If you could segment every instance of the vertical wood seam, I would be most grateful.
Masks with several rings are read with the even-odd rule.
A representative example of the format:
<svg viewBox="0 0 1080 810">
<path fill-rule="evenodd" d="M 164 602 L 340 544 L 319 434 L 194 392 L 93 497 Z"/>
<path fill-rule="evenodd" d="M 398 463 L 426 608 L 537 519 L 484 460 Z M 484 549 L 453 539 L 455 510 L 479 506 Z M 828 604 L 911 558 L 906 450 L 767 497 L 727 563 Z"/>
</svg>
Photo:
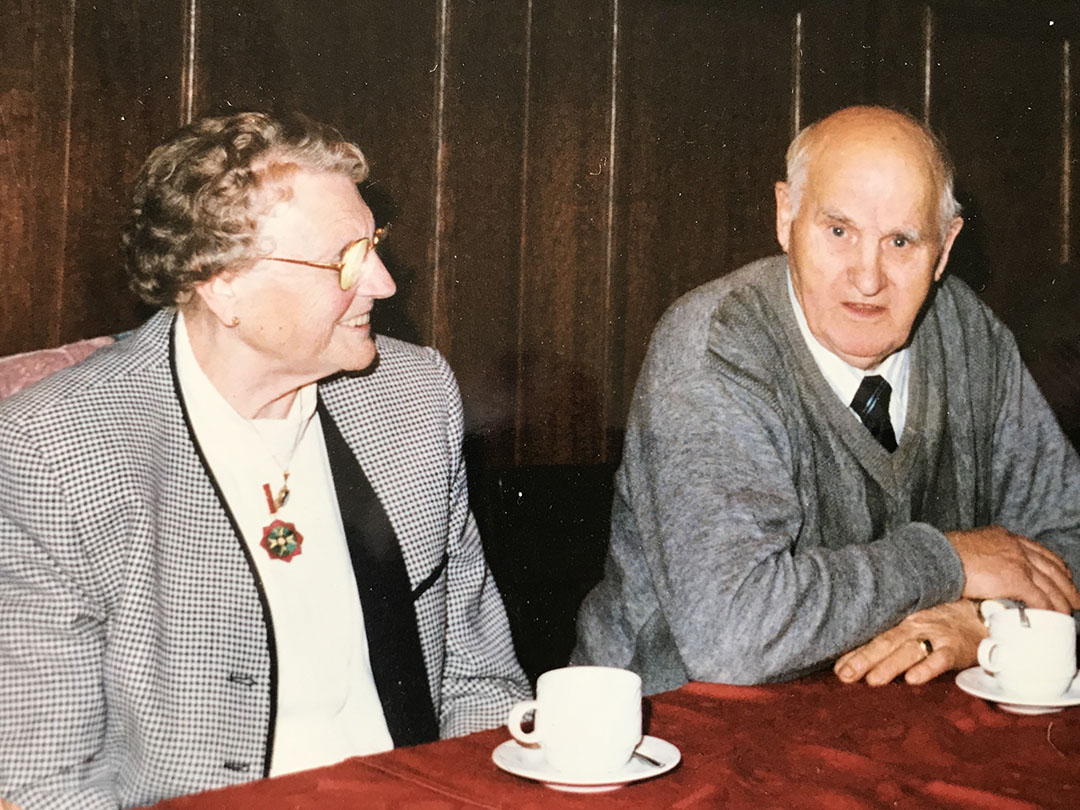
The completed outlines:
<svg viewBox="0 0 1080 810">
<path fill-rule="evenodd" d="M 525 297 L 525 270 L 527 238 L 529 150 L 530 141 L 531 88 L 533 3 L 527 0 L 525 28 L 525 59 L 522 128 L 522 142 L 518 274 L 517 316 L 516 330 L 517 342 L 515 375 L 513 456 L 515 466 L 521 463 L 521 439 L 523 430 L 524 386 L 524 319 Z"/>
<path fill-rule="evenodd" d="M 198 62 L 197 58 L 198 36 L 198 28 L 200 20 L 200 11 L 199 0 L 186 0 L 183 9 L 182 20 L 183 32 L 182 49 L 181 94 L 179 116 L 181 126 L 192 123 L 194 117 Z"/>
<path fill-rule="evenodd" d="M 612 409 L 614 370 L 612 363 L 612 294 L 615 264 L 614 249 L 616 174 L 618 98 L 619 21 L 620 9 L 619 0 L 612 0 L 612 24 L 609 143 L 608 164 L 606 259 L 604 286 L 602 343 L 601 347 L 603 390 L 600 425 L 600 454 L 603 461 L 608 461 L 608 430 Z"/>
<path fill-rule="evenodd" d="M 446 65 L 449 18 L 448 0 L 440 0 L 439 9 L 438 56 L 438 69 L 436 89 L 435 132 L 434 211 L 434 249 L 429 317 L 430 330 L 429 341 L 447 356 L 451 351 L 449 330 L 439 318 L 439 306 L 442 299 L 443 270 L 442 255 L 443 233 L 443 197 L 446 170 L 445 119 Z"/>
<path fill-rule="evenodd" d="M 49 342 L 56 346 L 60 341 L 60 325 L 64 322 L 65 294 L 65 283 L 66 279 L 70 202 L 71 156 L 74 83 L 75 35 L 77 0 L 68 0 L 68 13 L 64 33 L 67 38 L 67 69 L 65 97 L 63 148 L 63 161 L 61 203 L 61 219 L 62 225 L 59 236 L 60 243 L 56 285 L 55 317 L 49 328 Z"/>
<path fill-rule="evenodd" d="M 1060 194 L 1061 214 L 1061 239 L 1060 264 L 1067 264 L 1071 257 L 1071 153 L 1072 147 L 1071 130 L 1072 108 L 1071 99 L 1072 95 L 1070 53 L 1070 40 L 1066 37 L 1062 44 L 1062 167 Z"/>
<path fill-rule="evenodd" d="M 931 7 L 927 4 L 923 10 L 923 103 L 922 118 L 925 125 L 930 126 L 931 110 L 932 76 L 933 44 L 933 13 Z"/>
<path fill-rule="evenodd" d="M 789 134 L 789 140 L 793 139 L 801 129 L 802 101 L 803 90 L 802 85 L 803 16 L 801 10 L 795 13 L 792 35 L 792 92 L 790 116 L 791 124 L 791 130 Z"/>
</svg>

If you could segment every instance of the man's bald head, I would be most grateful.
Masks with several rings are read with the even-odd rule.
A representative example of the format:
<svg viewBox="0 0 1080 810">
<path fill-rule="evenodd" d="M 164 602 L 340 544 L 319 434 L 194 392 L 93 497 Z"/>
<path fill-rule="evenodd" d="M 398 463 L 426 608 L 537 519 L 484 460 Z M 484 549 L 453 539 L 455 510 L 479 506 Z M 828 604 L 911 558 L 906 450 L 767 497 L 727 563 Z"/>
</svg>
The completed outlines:
<svg viewBox="0 0 1080 810">
<path fill-rule="evenodd" d="M 919 165 L 937 192 L 938 203 L 937 218 L 939 238 L 944 239 L 953 220 L 959 215 L 961 208 L 954 195 L 954 171 L 944 147 L 932 131 L 906 114 L 883 107 L 871 106 L 856 106 L 842 109 L 802 129 L 790 145 L 786 153 L 787 179 L 793 212 L 797 214 L 802 195 L 815 158 L 826 150 L 849 148 L 854 142 L 866 146 L 876 145 L 884 148 L 908 153 L 914 165 Z"/>
</svg>

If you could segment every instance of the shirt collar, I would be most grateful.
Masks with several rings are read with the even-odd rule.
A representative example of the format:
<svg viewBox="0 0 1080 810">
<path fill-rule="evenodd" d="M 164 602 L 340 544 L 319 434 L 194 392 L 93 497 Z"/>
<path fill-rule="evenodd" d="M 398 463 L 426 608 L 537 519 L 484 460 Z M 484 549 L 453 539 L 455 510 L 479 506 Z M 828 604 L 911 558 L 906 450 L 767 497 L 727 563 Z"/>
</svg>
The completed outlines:
<svg viewBox="0 0 1080 810">
<path fill-rule="evenodd" d="M 810 330 L 802 308 L 795 294 L 789 266 L 787 273 L 787 287 L 791 304 L 804 341 L 824 377 L 844 404 L 849 407 L 863 378 L 869 374 L 879 374 L 888 381 L 894 392 L 906 393 L 910 367 L 910 349 L 905 347 L 887 357 L 876 368 L 865 370 L 857 368 L 843 360 L 820 343 Z"/>
</svg>

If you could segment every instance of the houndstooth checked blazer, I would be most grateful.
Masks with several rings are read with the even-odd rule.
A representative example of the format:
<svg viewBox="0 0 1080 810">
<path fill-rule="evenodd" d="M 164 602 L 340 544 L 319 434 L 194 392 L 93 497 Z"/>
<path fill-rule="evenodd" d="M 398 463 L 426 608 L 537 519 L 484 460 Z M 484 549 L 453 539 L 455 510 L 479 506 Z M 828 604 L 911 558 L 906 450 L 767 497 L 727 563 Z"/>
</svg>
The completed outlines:
<svg viewBox="0 0 1080 810">
<path fill-rule="evenodd" d="M 238 538 L 192 443 L 174 386 L 169 347 L 173 314 L 161 311 L 132 336 L 0 404 L 0 796 L 31 810 L 116 808 L 258 778 L 267 769 L 273 708 L 273 641 L 264 618 L 261 593 Z M 515 658 L 503 607 L 486 562 L 468 503 L 461 446 L 462 418 L 458 388 L 449 367 L 435 350 L 380 337 L 378 368 L 367 376 L 342 376 L 319 384 L 320 398 L 365 472 L 400 542 L 409 580 L 416 589 L 447 559 L 444 573 L 413 602 L 430 692 L 443 737 L 500 725 L 512 703 L 528 695 L 527 682 Z"/>
</svg>

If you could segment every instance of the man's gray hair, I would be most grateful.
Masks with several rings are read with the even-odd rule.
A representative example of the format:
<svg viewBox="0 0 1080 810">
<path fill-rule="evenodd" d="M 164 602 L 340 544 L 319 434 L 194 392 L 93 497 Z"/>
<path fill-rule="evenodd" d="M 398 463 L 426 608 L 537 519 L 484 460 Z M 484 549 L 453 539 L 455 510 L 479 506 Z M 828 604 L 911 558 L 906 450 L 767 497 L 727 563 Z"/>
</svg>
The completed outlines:
<svg viewBox="0 0 1080 810">
<path fill-rule="evenodd" d="M 953 219 L 960 215 L 962 209 L 954 194 L 954 167 L 943 144 L 930 128 L 906 113 L 888 108 L 873 108 L 898 115 L 919 130 L 932 157 L 939 186 L 938 215 L 939 239 L 944 240 Z M 786 153 L 786 171 L 792 217 L 797 215 L 808 174 L 812 148 L 817 137 L 817 129 L 826 118 L 803 128 L 792 141 Z"/>
</svg>

